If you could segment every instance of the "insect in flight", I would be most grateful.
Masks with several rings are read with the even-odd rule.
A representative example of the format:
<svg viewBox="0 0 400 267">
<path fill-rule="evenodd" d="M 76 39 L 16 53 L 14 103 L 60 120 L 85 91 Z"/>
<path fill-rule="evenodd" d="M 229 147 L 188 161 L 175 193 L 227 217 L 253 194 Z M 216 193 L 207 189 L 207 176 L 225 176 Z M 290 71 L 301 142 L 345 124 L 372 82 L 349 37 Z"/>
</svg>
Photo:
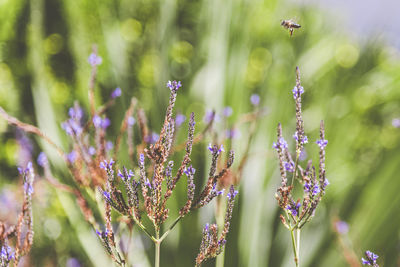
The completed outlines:
<svg viewBox="0 0 400 267">
<path fill-rule="evenodd" d="M 294 29 L 296 29 L 301 27 L 301 25 L 295 22 L 291 19 L 289 20 L 283 20 L 281 23 L 281 24 L 284 28 L 289 29 L 290 36 L 294 35 L 293 34 Z"/>
</svg>

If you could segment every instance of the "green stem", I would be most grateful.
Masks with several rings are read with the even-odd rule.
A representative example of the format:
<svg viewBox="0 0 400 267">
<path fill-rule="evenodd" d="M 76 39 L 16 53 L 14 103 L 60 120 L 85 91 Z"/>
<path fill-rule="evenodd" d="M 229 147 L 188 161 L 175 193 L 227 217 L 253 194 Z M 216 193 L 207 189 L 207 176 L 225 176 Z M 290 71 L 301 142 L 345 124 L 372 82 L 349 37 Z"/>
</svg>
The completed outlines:
<svg viewBox="0 0 400 267">
<path fill-rule="evenodd" d="M 294 235 L 294 230 L 296 229 L 292 229 L 290 230 L 291 234 L 292 246 L 294 255 L 294 259 L 296 266 L 297 267 L 299 267 L 299 262 L 297 253 L 296 240 L 295 236 Z"/>
<path fill-rule="evenodd" d="M 297 175 L 298 163 L 299 158 L 300 154 L 300 151 L 296 151 L 296 156 L 295 165 L 293 173 L 292 181 L 291 182 L 292 187 L 294 182 L 294 181 Z"/>
<path fill-rule="evenodd" d="M 159 238 L 159 230 L 156 230 L 156 234 L 155 249 L 155 267 L 159 267 L 160 265 L 160 250 L 161 240 Z"/>
<path fill-rule="evenodd" d="M 297 228 L 296 230 L 297 238 L 296 236 L 297 246 L 297 266 L 301 265 L 300 264 L 299 262 L 300 260 L 300 237 L 301 229 Z"/>
<path fill-rule="evenodd" d="M 158 236 L 157 238 L 161 243 L 167 236 L 170 232 L 180 220 L 181 218 L 182 220 L 183 216 L 180 216 L 176 218 L 174 222 L 170 225 L 166 231 L 161 237 L 161 238 L 158 239 Z"/>
<path fill-rule="evenodd" d="M 135 222 L 144 232 L 153 242 L 157 242 L 157 239 L 159 238 L 154 238 L 148 231 L 143 224 L 139 221 L 133 216 L 130 217 L 135 221 Z"/>
<path fill-rule="evenodd" d="M 218 199 L 217 209 L 216 214 L 216 219 L 218 226 L 219 229 L 222 229 L 224 227 L 225 215 L 226 206 L 226 202 L 222 201 L 220 200 L 222 199 Z M 221 253 L 217 256 L 216 260 L 216 264 L 215 267 L 224 267 L 225 249 L 223 249 Z"/>
</svg>

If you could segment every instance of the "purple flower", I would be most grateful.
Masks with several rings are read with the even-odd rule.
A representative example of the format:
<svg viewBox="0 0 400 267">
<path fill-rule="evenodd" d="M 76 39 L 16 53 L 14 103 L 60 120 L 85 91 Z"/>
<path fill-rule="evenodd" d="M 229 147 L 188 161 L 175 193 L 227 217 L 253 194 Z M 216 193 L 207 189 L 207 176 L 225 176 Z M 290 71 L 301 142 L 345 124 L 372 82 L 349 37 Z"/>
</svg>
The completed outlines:
<svg viewBox="0 0 400 267">
<path fill-rule="evenodd" d="M 392 126 L 396 128 L 400 128 L 400 118 L 394 118 L 392 121 Z"/>
<path fill-rule="evenodd" d="M 218 147 L 219 146 L 215 145 L 212 146 L 210 142 L 208 148 L 211 153 L 215 153 L 219 154 L 224 151 L 225 151 L 222 144 L 221 145 L 218 149 Z"/>
<path fill-rule="evenodd" d="M 77 260 L 79 259 L 73 258 L 69 258 L 66 263 L 66 267 L 81 267 L 81 265 L 79 261 Z"/>
<path fill-rule="evenodd" d="M 105 160 L 101 162 L 100 163 L 100 168 L 101 168 L 107 171 L 110 170 L 112 170 L 112 167 L 115 162 L 113 159 L 110 159 L 110 160 L 108 163 L 107 160 Z"/>
<path fill-rule="evenodd" d="M 205 232 L 208 232 L 209 230 L 209 223 L 206 223 L 204 229 Z"/>
<path fill-rule="evenodd" d="M 292 90 L 294 98 L 295 99 L 299 98 L 304 92 L 304 88 L 301 86 L 297 87 L 296 85 L 293 90 Z"/>
<path fill-rule="evenodd" d="M 168 81 L 167 85 L 166 86 L 171 90 L 175 91 L 179 89 L 181 87 L 182 87 L 181 81 L 177 81 L 173 80 L 175 81 Z"/>
<path fill-rule="evenodd" d="M 374 266 L 372 265 L 376 264 L 376 260 L 377 260 L 379 256 L 368 250 L 368 251 L 365 252 L 366 257 L 367 259 L 362 258 L 361 261 L 362 259 L 362 264 L 367 265 Z"/>
<path fill-rule="evenodd" d="M 317 140 L 316 143 L 320 148 L 320 149 L 324 150 L 328 143 L 328 140 Z"/>
<path fill-rule="evenodd" d="M 140 164 L 144 165 L 144 161 L 145 159 L 144 154 L 140 154 Z"/>
<path fill-rule="evenodd" d="M 109 192 L 105 191 L 103 191 L 103 195 L 109 202 L 111 199 L 111 197 Z"/>
<path fill-rule="evenodd" d="M 175 122 L 177 127 L 181 126 L 185 121 L 186 120 L 186 116 L 182 114 L 178 114 L 176 117 Z"/>
<path fill-rule="evenodd" d="M 118 86 L 111 94 L 111 98 L 114 99 L 121 96 L 122 91 L 121 90 Z"/>
<path fill-rule="evenodd" d="M 287 143 L 283 137 L 279 138 L 279 139 L 277 143 L 274 142 L 273 144 L 273 148 L 277 149 L 281 148 L 283 150 L 288 148 L 288 144 Z"/>
<path fill-rule="evenodd" d="M 46 167 L 44 166 L 48 165 L 48 160 L 46 154 L 43 152 L 41 152 L 38 157 L 37 162 L 41 167 Z"/>
<path fill-rule="evenodd" d="M 184 171 L 184 172 L 188 177 L 194 175 L 196 170 L 196 169 L 191 166 L 187 167 Z"/>
<path fill-rule="evenodd" d="M 320 194 L 320 189 L 318 185 L 316 184 L 315 183 L 312 194 L 314 196 L 318 194 L 319 192 Z"/>
<path fill-rule="evenodd" d="M 209 124 L 213 119 L 216 122 L 218 122 L 220 119 L 218 115 L 217 116 L 213 110 L 207 110 L 203 118 L 204 123 Z"/>
<path fill-rule="evenodd" d="M 237 129 L 233 129 L 233 128 L 229 130 L 226 130 L 226 138 L 231 139 L 235 139 L 240 138 L 241 134 L 241 132 Z"/>
<path fill-rule="evenodd" d="M 68 155 L 67 153 L 67 158 L 70 163 L 74 163 L 77 157 L 77 156 L 75 151 L 71 151 Z"/>
<path fill-rule="evenodd" d="M 8 262 L 14 259 L 14 252 L 13 252 L 11 247 L 6 244 L 4 244 L 1 248 L 0 256 L 1 260 L 1 262 L 6 261 L 4 262 Z M 4 265 L 7 266 L 9 265 Z"/>
<path fill-rule="evenodd" d="M 311 188 L 311 187 L 310 183 L 306 182 L 304 185 L 304 192 L 309 192 Z"/>
<path fill-rule="evenodd" d="M 349 230 L 349 228 L 348 224 L 344 221 L 337 221 L 335 224 L 335 228 L 338 233 L 341 234 L 347 234 Z"/>
<path fill-rule="evenodd" d="M 23 174 L 27 175 L 29 173 L 33 173 L 33 169 L 32 162 L 28 162 L 27 167 L 25 169 L 21 167 L 18 167 L 18 169 L 19 173 L 23 175 Z"/>
<path fill-rule="evenodd" d="M 91 53 L 88 59 L 88 63 L 93 67 L 97 65 L 100 65 L 102 62 L 102 58 L 96 54 L 95 53 Z"/>
<path fill-rule="evenodd" d="M 113 145 L 112 141 L 107 141 L 105 147 L 106 151 L 111 151 L 109 150 L 113 149 L 114 145 Z"/>
<path fill-rule="evenodd" d="M 260 102 L 260 98 L 258 94 L 252 94 L 250 98 L 250 100 L 253 106 L 258 106 Z"/>
<path fill-rule="evenodd" d="M 284 162 L 284 166 L 286 170 L 286 171 L 290 172 L 294 172 L 294 167 L 295 167 L 293 162 Z"/>
<path fill-rule="evenodd" d="M 228 106 L 224 108 L 223 111 L 223 116 L 226 117 L 230 117 L 232 115 L 233 111 L 233 109 L 229 106 Z"/>
<path fill-rule="evenodd" d="M 109 120 L 106 116 L 102 121 L 101 123 L 101 127 L 104 129 L 105 129 L 110 126 L 111 123 L 110 118 Z"/>
<path fill-rule="evenodd" d="M 328 180 L 328 179 L 325 178 L 324 185 L 323 183 L 324 188 L 328 186 L 330 183 Z"/>
<path fill-rule="evenodd" d="M 96 149 L 92 146 L 91 146 L 88 148 L 88 152 L 91 156 L 95 155 L 96 151 Z"/>
<path fill-rule="evenodd" d="M 145 185 L 151 189 L 152 187 L 152 186 L 148 178 L 147 178 L 145 182 Z"/>
<path fill-rule="evenodd" d="M 231 192 L 228 192 L 227 197 L 229 199 L 236 198 L 234 197 L 238 194 L 238 190 L 234 190 L 233 192 L 229 191 Z"/>
<path fill-rule="evenodd" d="M 298 142 L 300 141 L 301 144 L 304 144 L 308 143 L 308 138 L 305 134 L 302 138 L 302 140 L 299 140 L 298 134 L 297 130 L 293 136 L 294 139 Z"/>
<path fill-rule="evenodd" d="M 97 115 L 95 115 L 92 120 L 93 122 L 94 127 L 96 128 L 100 128 L 102 121 L 101 117 Z"/>
<path fill-rule="evenodd" d="M 136 121 L 134 117 L 130 116 L 129 118 L 128 116 L 127 122 L 128 126 L 133 126 L 134 125 Z"/>
<path fill-rule="evenodd" d="M 144 137 L 144 140 L 146 143 L 153 144 L 157 142 L 159 138 L 159 135 L 158 134 L 153 132 L 153 133 Z"/>
<path fill-rule="evenodd" d="M 303 160 L 307 159 L 307 153 L 304 149 L 300 152 L 299 159 L 301 161 L 305 161 Z"/>
<path fill-rule="evenodd" d="M 290 211 L 293 216 L 297 216 L 299 213 L 299 209 L 301 205 L 302 204 L 298 201 L 296 204 L 293 200 L 292 203 L 289 205 L 287 205 L 286 209 Z"/>
</svg>

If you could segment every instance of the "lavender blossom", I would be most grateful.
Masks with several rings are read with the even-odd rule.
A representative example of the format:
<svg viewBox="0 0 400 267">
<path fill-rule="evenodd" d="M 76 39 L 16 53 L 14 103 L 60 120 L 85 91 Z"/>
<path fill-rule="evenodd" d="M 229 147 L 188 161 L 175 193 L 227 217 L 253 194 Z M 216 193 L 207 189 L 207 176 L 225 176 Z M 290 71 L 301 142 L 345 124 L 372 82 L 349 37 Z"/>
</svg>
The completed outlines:
<svg viewBox="0 0 400 267">
<path fill-rule="evenodd" d="M 172 91 L 176 91 L 181 87 L 182 87 L 181 81 L 177 81 L 173 80 L 175 81 L 168 81 L 167 85 L 166 86 Z"/>
<path fill-rule="evenodd" d="M 48 165 L 48 160 L 46 154 L 43 152 L 41 152 L 38 157 L 37 160 L 38 165 L 44 168 L 44 167 Z"/>
<path fill-rule="evenodd" d="M 7 245 L 6 241 L 1 248 L 0 257 L 0 263 L 4 263 L 6 264 L 13 260 L 15 256 L 14 252 L 13 252 L 11 247 Z M 9 265 L 4 265 L 7 266 Z"/>
<path fill-rule="evenodd" d="M 223 112 L 223 116 L 226 117 L 230 117 L 232 115 L 233 111 L 233 109 L 229 106 L 228 106 L 224 108 L 222 114 Z"/>
<path fill-rule="evenodd" d="M 105 147 L 106 151 L 109 151 L 113 149 L 114 145 L 112 141 L 107 141 Z"/>
<path fill-rule="evenodd" d="M 317 140 L 316 143 L 320 148 L 320 149 L 324 150 L 328 143 L 328 140 Z"/>
<path fill-rule="evenodd" d="M 207 124 L 208 124 L 212 121 L 218 122 L 220 119 L 218 115 L 217 114 L 216 115 L 214 110 L 207 110 L 203 118 L 203 122 Z"/>
<path fill-rule="evenodd" d="M 299 201 L 296 203 L 292 200 L 290 205 L 287 205 L 286 209 L 290 211 L 293 216 L 297 216 L 299 213 L 299 209 L 301 205 L 301 203 Z"/>
<path fill-rule="evenodd" d="M 392 126 L 396 128 L 400 128 L 400 118 L 394 118 L 392 121 Z"/>
<path fill-rule="evenodd" d="M 250 98 L 250 100 L 253 106 L 258 106 L 260 102 L 260 98 L 258 94 L 252 94 Z"/>
<path fill-rule="evenodd" d="M 294 171 L 294 167 L 295 167 L 293 162 L 286 162 L 285 161 L 284 166 L 286 170 L 286 171 L 291 172 L 293 173 Z"/>
<path fill-rule="evenodd" d="M 185 121 L 186 120 L 186 116 L 182 114 L 178 114 L 176 117 L 175 121 L 176 127 L 180 127 Z"/>
<path fill-rule="evenodd" d="M 88 58 L 88 63 L 93 67 L 97 65 L 100 65 L 102 62 L 102 58 L 95 53 L 91 53 L 89 57 Z"/>
<path fill-rule="evenodd" d="M 226 130 L 226 138 L 231 139 L 237 139 L 241 137 L 241 133 L 240 130 L 232 128 L 233 129 L 230 129 Z"/>
<path fill-rule="evenodd" d="M 293 91 L 292 89 L 294 99 L 296 99 L 300 97 L 304 92 L 304 88 L 301 86 L 296 85 L 293 89 Z"/>
<path fill-rule="evenodd" d="M 335 224 L 335 228 L 338 233 L 341 234 L 347 234 L 349 230 L 349 227 L 347 223 L 343 221 L 337 221 Z"/>
<path fill-rule="evenodd" d="M 92 156 L 96 154 L 96 149 L 92 146 L 91 145 L 88 149 L 89 156 L 90 154 Z"/>
<path fill-rule="evenodd" d="M 296 141 L 302 143 L 300 144 L 304 144 L 303 145 L 308 143 L 308 137 L 305 135 L 302 136 L 302 140 L 299 140 L 298 134 L 297 130 L 294 135 L 293 136 L 293 137 Z"/>
<path fill-rule="evenodd" d="M 131 116 L 129 117 L 128 118 L 127 122 L 128 126 L 133 126 L 136 122 L 135 118 Z"/>
<path fill-rule="evenodd" d="M 153 132 L 152 134 L 151 132 L 151 134 L 144 137 L 144 141 L 149 144 L 153 144 L 157 142 L 159 138 L 159 135 L 158 134 Z"/>
<path fill-rule="evenodd" d="M 221 145 L 218 149 L 218 146 L 216 145 L 211 145 L 211 142 L 208 147 L 209 150 L 212 154 L 217 153 L 215 154 L 220 154 L 220 153 L 225 151 L 222 144 Z"/>
<path fill-rule="evenodd" d="M 74 150 L 72 151 L 68 154 L 67 155 L 67 159 L 70 163 L 74 163 L 77 157 L 77 154 Z"/>
<path fill-rule="evenodd" d="M 281 149 L 283 150 L 288 148 L 288 144 L 287 143 L 283 137 L 280 137 L 278 141 L 279 142 L 274 143 L 276 142 L 273 143 L 273 148 L 277 149 L 275 150 Z"/>
<path fill-rule="evenodd" d="M 122 91 L 121 90 L 118 86 L 111 94 L 111 98 L 114 99 L 121 96 Z"/>
<path fill-rule="evenodd" d="M 373 266 L 375 267 L 379 265 L 376 262 L 379 256 L 368 250 L 365 253 L 366 259 L 362 258 L 362 264 L 365 265 Z"/>
</svg>

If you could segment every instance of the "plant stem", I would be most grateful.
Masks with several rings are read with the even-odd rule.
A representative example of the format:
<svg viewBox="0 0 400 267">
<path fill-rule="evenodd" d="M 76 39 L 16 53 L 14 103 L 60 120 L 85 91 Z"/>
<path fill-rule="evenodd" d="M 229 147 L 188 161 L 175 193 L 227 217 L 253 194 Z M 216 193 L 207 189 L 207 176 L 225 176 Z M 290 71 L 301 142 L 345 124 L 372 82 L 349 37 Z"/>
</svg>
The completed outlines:
<svg viewBox="0 0 400 267">
<path fill-rule="evenodd" d="M 159 238 L 159 230 L 156 230 L 156 234 L 155 249 L 155 267 L 159 267 L 160 265 L 160 250 L 161 240 Z"/>
<path fill-rule="evenodd" d="M 222 201 L 220 200 L 222 199 L 218 199 L 217 205 L 216 216 L 216 220 L 219 228 L 223 229 L 225 218 L 226 202 Z M 224 267 L 225 249 L 223 249 L 221 253 L 217 256 L 216 260 L 216 264 L 215 267 Z"/>
<path fill-rule="evenodd" d="M 291 232 L 292 246 L 294 255 L 294 259 L 296 266 L 297 267 L 299 267 L 299 263 L 298 254 L 297 255 L 298 250 L 296 244 L 296 239 L 294 235 L 295 228 L 294 230 L 293 228 L 289 231 Z"/>
<path fill-rule="evenodd" d="M 297 238 L 296 236 L 297 246 L 296 245 L 297 250 L 297 266 L 298 266 L 301 264 L 299 263 L 300 259 L 300 237 L 301 229 L 297 228 L 296 229 Z"/>
<path fill-rule="evenodd" d="M 170 225 L 166 231 L 161 237 L 162 238 L 158 238 L 157 236 L 157 239 L 161 242 L 165 239 L 170 232 L 180 220 L 180 219 L 184 217 L 180 216 L 176 218 L 174 222 Z"/>
</svg>

